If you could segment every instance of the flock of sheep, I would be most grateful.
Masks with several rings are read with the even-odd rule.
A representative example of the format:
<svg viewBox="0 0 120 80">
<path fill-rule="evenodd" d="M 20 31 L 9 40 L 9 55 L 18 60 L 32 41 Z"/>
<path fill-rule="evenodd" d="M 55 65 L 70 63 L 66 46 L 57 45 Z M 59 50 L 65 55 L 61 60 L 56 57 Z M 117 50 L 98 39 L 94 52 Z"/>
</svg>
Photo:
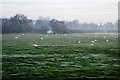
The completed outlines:
<svg viewBox="0 0 120 80">
<path fill-rule="evenodd" d="M 32 43 L 33 48 L 37 48 L 41 46 L 35 43 Z M 93 46 L 95 45 L 93 44 L 99 40 L 95 39 L 93 40 L 92 40 L 90 45 Z M 16 36 L 13 38 L 17 39 L 22 36 L 20 35 Z M 104 38 L 106 42 L 109 42 L 109 40 L 105 38 L 107 37 L 105 36 L 102 37 Z M 82 41 L 78 40 L 77 43 L 82 45 Z M 42 37 L 41 38 L 41 36 L 43 35 L 40 35 L 40 39 L 43 40 L 45 39 Z M 67 35 L 68 34 L 64 34 L 65 38 Z M 117 36 L 115 36 L 115 39 L 117 39 Z M 21 34 L 24 35 L 26 34 Z M 54 34 L 57 35 L 59 34 Z M 50 35 L 45 35 L 48 36 Z M 80 34 L 79 37 L 81 36 Z"/>
</svg>

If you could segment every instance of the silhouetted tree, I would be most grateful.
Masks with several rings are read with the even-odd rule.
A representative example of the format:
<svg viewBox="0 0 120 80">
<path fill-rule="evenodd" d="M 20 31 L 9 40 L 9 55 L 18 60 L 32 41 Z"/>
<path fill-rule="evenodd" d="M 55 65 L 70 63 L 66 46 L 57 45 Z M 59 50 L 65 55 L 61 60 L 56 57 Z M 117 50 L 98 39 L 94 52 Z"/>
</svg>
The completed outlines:
<svg viewBox="0 0 120 80">
<path fill-rule="evenodd" d="M 61 34 L 65 33 L 68 33 L 68 31 L 64 22 L 63 21 L 59 21 L 55 19 L 52 19 L 50 24 L 51 26 L 51 30 L 52 28 L 53 33 L 63 33 Z"/>
<path fill-rule="evenodd" d="M 51 21 L 44 19 L 43 19 L 39 18 L 41 19 L 36 20 L 34 28 L 36 32 L 42 33 L 46 33 L 49 29 L 50 28 L 49 23 Z"/>
<path fill-rule="evenodd" d="M 11 19 L 7 19 L 7 18 L 2 20 L 2 27 L 3 31 L 2 29 L 3 33 L 18 33 L 27 32 L 31 32 L 32 28 L 32 20 L 27 19 L 27 16 L 25 16 L 22 14 L 16 14 L 16 15 L 10 18 Z"/>
</svg>

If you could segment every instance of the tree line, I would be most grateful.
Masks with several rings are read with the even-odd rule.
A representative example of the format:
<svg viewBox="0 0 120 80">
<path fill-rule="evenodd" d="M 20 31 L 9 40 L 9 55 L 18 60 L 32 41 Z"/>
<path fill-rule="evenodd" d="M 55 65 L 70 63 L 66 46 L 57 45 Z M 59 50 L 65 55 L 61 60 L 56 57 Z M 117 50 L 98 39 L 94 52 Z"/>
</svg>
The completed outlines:
<svg viewBox="0 0 120 80">
<path fill-rule="evenodd" d="M 101 24 L 97 25 L 99 24 L 91 23 L 79 23 L 79 21 L 78 20 L 68 21 L 60 21 L 56 19 L 40 18 L 36 20 L 28 19 L 27 16 L 26 16 L 22 14 L 17 14 L 9 18 L 0 18 L 0 20 L 2 24 L 2 33 L 44 33 L 42 34 L 48 33 L 49 30 L 49 33 L 58 34 L 73 33 L 88 32 L 116 32 L 117 30 L 117 22 L 115 23 L 114 24 L 109 22 L 110 23 Z"/>
</svg>

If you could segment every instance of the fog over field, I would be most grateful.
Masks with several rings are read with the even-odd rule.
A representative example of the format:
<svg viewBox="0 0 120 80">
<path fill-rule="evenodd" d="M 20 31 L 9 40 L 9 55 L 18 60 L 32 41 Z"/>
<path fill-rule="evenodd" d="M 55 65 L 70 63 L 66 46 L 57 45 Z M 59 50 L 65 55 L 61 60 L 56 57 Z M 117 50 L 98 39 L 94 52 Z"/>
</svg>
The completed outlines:
<svg viewBox="0 0 120 80">
<path fill-rule="evenodd" d="M 109 22 L 105 23 L 98 24 L 92 23 L 80 23 L 80 21 L 76 19 L 77 20 L 69 21 L 61 21 L 53 18 L 49 19 L 51 18 L 45 18 L 41 17 L 38 19 L 37 20 L 29 19 L 23 14 L 14 14 L 16 15 L 9 17 L 11 18 L 3 18 L 1 19 L 2 23 L 2 32 L 5 33 L 45 33 L 43 34 L 50 33 L 57 34 L 61 33 L 59 34 L 72 33 L 93 33 L 97 32 L 98 33 L 100 32 L 105 33 L 110 32 L 114 33 L 118 32 L 118 21 L 117 21 L 114 23 Z"/>
<path fill-rule="evenodd" d="M 54 33 L 73 33 L 92 32 L 117 32 L 118 26 L 117 28 L 118 22 L 118 2 L 113 0 L 103 0 L 99 1 L 91 0 L 83 0 L 85 1 L 79 0 L 65 0 L 67 1 L 62 0 L 58 1 L 60 0 L 51 1 L 53 0 L 36 0 L 32 2 L 33 1 L 20 1 L 20 2 L 12 0 L 8 2 L 7 0 L 3 1 L 1 1 L 1 10 L 0 10 L 2 23 L 3 27 L 3 31 L 3 33 L 24 32 L 31 32 L 48 33 L 46 32 L 50 30 Z M 12 28 L 10 27 L 13 25 L 15 25 L 20 27 L 21 25 L 21 29 L 28 29 L 26 30 L 16 31 L 11 29 L 11 31 L 9 28 Z M 58 31 L 53 31 L 56 30 L 52 28 L 54 28 L 53 25 L 56 26 L 57 26 Z M 5 28 L 4 27 L 9 27 L 7 26 L 11 26 L 8 28 Z M 26 18 L 26 24 L 24 18 Z M 61 30 L 63 29 L 64 31 Z M 21 21 L 20 19 L 21 17 Z M 9 29 L 8 30 L 5 29 Z M 19 22 L 21 23 L 18 23 Z M 26 28 L 27 27 L 29 28 Z"/>
<path fill-rule="evenodd" d="M 0 62 L 1 60 L 0 66 L 0 70 L 1 76 L 3 80 L 18 80 L 22 79 L 29 80 L 87 80 L 100 80 L 104 79 L 111 80 L 120 80 L 120 60 L 119 55 L 120 57 L 119 50 L 120 50 L 119 43 L 119 32 L 118 26 L 120 25 L 120 21 L 118 18 L 118 0 L 33 0 L 19 0 L 21 1 L 13 0 L 1 0 L 0 3 L 0 47 L 1 55 Z"/>
<path fill-rule="evenodd" d="M 25 15 L 29 17 L 27 18 L 37 19 L 41 16 L 43 17 L 47 17 L 54 18 L 60 20 L 64 20 L 71 21 L 75 19 L 77 19 L 81 22 L 80 23 L 88 22 L 86 23 L 96 23 L 101 24 L 99 23 L 113 22 L 111 23 L 116 22 L 116 21 L 118 17 L 118 0 L 83 0 L 54 0 L 41 0 L 27 1 L 29 0 L 21 1 L 23 0 L 19 1 L 12 0 L 10 1 L 4 0 L 5 3 L 2 3 L 1 8 L 2 9 L 0 13 L 2 13 L 1 17 L 9 17 L 14 15 L 18 13 L 24 14 Z"/>
</svg>

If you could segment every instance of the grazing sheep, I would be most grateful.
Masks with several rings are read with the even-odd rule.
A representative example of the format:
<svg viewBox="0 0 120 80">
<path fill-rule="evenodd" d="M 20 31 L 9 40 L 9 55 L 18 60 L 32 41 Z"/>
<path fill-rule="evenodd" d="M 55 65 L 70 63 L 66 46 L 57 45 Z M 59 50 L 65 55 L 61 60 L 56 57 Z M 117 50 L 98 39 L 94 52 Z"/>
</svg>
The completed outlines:
<svg viewBox="0 0 120 80">
<path fill-rule="evenodd" d="M 38 48 L 40 46 L 34 43 L 32 44 L 34 48 Z"/>
<path fill-rule="evenodd" d="M 13 37 L 16 39 L 18 39 L 18 37 Z"/>
<path fill-rule="evenodd" d="M 40 39 L 43 40 L 43 38 Z"/>
<path fill-rule="evenodd" d="M 98 40 L 95 39 L 94 41 L 96 42 Z"/>
<path fill-rule="evenodd" d="M 106 40 L 107 43 L 109 40 Z"/>
<path fill-rule="evenodd" d="M 106 36 L 103 37 L 106 38 Z"/>
<path fill-rule="evenodd" d="M 91 44 L 92 47 L 94 44 Z"/>
<path fill-rule="evenodd" d="M 78 41 L 79 45 L 81 42 L 82 41 Z"/>
</svg>

